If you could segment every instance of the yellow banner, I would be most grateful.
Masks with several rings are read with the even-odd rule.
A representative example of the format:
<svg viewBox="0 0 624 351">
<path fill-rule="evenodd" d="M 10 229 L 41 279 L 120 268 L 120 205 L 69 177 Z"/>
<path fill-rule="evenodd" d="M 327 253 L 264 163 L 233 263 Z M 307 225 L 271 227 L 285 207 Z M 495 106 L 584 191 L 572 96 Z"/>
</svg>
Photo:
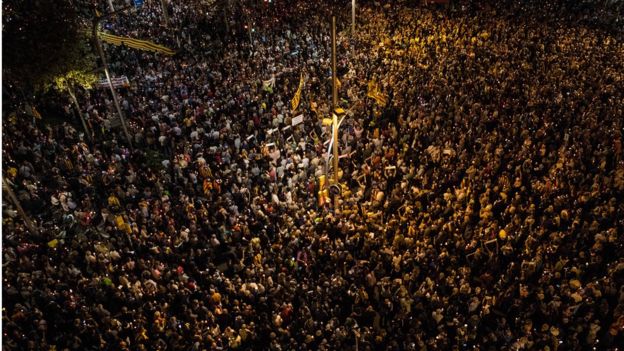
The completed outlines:
<svg viewBox="0 0 624 351">
<path fill-rule="evenodd" d="M 146 51 L 159 52 L 170 56 L 176 54 L 173 50 L 146 40 L 141 40 L 132 38 L 124 37 L 113 35 L 108 33 L 100 32 L 99 35 L 102 40 L 110 44 L 118 46 L 123 45 L 133 48 Z"/>
</svg>

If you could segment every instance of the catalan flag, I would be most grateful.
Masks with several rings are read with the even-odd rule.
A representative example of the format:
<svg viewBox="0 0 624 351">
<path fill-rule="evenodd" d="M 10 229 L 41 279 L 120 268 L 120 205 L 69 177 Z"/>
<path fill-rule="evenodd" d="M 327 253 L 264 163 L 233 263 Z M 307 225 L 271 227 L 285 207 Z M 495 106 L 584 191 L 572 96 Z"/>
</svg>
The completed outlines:
<svg viewBox="0 0 624 351">
<path fill-rule="evenodd" d="M 124 45 L 133 48 L 146 51 L 159 52 L 170 56 L 176 54 L 173 50 L 146 40 L 134 39 L 135 38 L 124 37 L 113 35 L 108 33 L 100 32 L 99 35 L 103 41 L 117 46 Z"/>
<path fill-rule="evenodd" d="M 300 78 L 300 80 L 298 88 L 291 102 L 292 111 L 294 112 L 297 108 L 300 102 L 301 95 L 304 83 L 304 78 L 303 73 L 302 71 Z"/>
<path fill-rule="evenodd" d="M 367 96 L 374 99 L 381 107 L 385 106 L 387 102 L 387 97 L 383 94 L 381 92 L 380 88 L 378 84 L 375 80 L 371 80 L 368 84 L 368 89 Z"/>
</svg>

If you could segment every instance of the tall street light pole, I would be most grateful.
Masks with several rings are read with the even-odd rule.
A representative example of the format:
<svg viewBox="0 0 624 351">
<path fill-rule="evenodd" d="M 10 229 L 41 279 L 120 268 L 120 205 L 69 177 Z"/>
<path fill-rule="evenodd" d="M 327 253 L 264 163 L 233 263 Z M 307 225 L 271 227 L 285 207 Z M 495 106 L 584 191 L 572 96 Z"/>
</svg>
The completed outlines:
<svg viewBox="0 0 624 351">
<path fill-rule="evenodd" d="M 161 4 L 165 26 L 169 27 L 169 22 L 168 9 L 167 5 L 166 0 L 161 0 Z"/>
<path fill-rule="evenodd" d="M 338 122 L 336 110 L 338 104 L 337 91 L 337 81 L 336 58 L 336 20 L 335 16 L 332 16 L 332 114 L 333 122 L 332 120 L 333 134 L 333 157 L 334 179 L 334 183 L 339 186 L 339 178 L 338 169 L 339 165 L 338 146 Z M 338 211 L 339 200 L 337 194 L 334 198 L 334 210 Z"/>
<path fill-rule="evenodd" d="M 97 29 L 99 22 L 108 17 L 118 12 L 122 12 L 129 8 L 133 6 L 128 6 L 118 11 L 109 13 L 105 15 L 99 17 L 95 16 L 93 23 L 92 32 L 97 49 L 103 65 L 106 78 L 113 98 L 114 104 L 118 113 L 124 133 L 131 150 L 133 150 L 132 140 L 127 128 L 126 122 L 124 116 L 120 107 L 116 92 L 111 80 L 106 59 L 101 43 L 97 34 Z"/>
<path fill-rule="evenodd" d="M 356 4 L 356 0 L 352 0 L 352 36 L 356 35 L 355 34 L 355 18 Z"/>
</svg>

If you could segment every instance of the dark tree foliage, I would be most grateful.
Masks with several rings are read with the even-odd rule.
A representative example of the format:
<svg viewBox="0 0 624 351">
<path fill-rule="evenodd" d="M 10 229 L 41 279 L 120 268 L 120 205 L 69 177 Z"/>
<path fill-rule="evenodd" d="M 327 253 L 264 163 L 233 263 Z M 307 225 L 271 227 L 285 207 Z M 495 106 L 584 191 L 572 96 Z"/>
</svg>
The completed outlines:
<svg viewBox="0 0 624 351">
<path fill-rule="evenodd" d="M 3 12 L 3 42 L 2 47 L 4 85 L 16 86 L 24 90 L 32 92 L 42 88 L 54 80 L 54 78 L 71 70 L 81 68 L 76 66 L 85 61 L 79 59 L 84 56 L 89 48 L 85 43 L 88 27 L 84 21 L 85 9 L 81 1 L 63 0 L 2 0 Z"/>
</svg>

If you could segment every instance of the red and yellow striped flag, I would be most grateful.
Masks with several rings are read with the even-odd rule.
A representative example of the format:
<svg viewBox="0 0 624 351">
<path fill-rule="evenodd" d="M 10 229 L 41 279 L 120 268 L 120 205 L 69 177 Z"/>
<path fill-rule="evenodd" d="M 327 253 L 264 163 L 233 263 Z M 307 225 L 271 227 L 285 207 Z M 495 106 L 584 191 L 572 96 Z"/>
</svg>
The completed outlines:
<svg viewBox="0 0 624 351">
<path fill-rule="evenodd" d="M 161 45 L 156 44 L 150 41 L 118 36 L 107 33 L 101 32 L 100 31 L 99 35 L 103 41 L 113 45 L 119 46 L 123 44 L 129 47 L 141 50 L 147 51 L 158 52 L 171 56 L 175 54 L 175 52 L 168 48 Z"/>
<path fill-rule="evenodd" d="M 387 104 L 387 97 L 383 94 L 381 92 L 380 88 L 378 84 L 375 80 L 371 80 L 368 84 L 368 89 L 367 96 L 374 99 L 379 105 L 383 107 Z"/>
<path fill-rule="evenodd" d="M 304 76 L 302 71 L 300 78 L 299 85 L 295 95 L 291 101 L 291 107 L 293 112 L 296 110 L 299 105 L 302 91 L 304 83 Z"/>
</svg>

